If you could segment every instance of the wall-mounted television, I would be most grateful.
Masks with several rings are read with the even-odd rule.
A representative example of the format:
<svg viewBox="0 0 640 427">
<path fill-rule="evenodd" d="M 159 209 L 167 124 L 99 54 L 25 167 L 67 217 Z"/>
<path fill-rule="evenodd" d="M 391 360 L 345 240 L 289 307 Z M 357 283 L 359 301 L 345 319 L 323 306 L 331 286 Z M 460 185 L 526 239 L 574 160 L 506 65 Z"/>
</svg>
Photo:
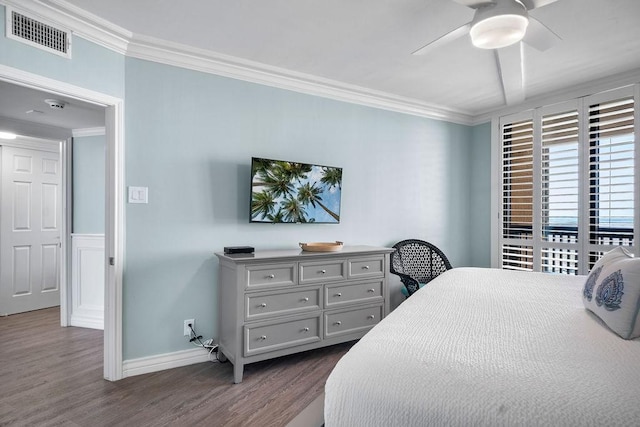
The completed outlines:
<svg viewBox="0 0 640 427">
<path fill-rule="evenodd" d="M 340 212 L 342 177 L 342 168 L 290 161 L 277 160 L 253 157 L 251 164 L 251 189 L 250 222 L 263 223 L 329 223 L 336 224 L 340 222 Z"/>
</svg>

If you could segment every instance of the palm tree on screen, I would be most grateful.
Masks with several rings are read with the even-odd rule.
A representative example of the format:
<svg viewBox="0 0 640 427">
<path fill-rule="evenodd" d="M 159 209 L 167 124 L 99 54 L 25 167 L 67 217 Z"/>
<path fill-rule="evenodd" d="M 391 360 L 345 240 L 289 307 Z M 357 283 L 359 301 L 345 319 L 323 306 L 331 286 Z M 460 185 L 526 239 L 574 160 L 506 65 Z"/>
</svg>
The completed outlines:
<svg viewBox="0 0 640 427">
<path fill-rule="evenodd" d="M 340 168 L 322 167 L 302 163 L 255 158 L 252 162 L 252 189 L 261 191 L 252 191 L 251 211 L 252 219 L 257 217 L 274 222 L 315 222 L 315 213 L 318 206 L 339 223 L 339 216 L 325 205 L 328 195 L 324 201 L 322 195 L 336 192 L 341 190 L 342 172 Z M 313 218 L 308 218 L 309 213 L 305 210 L 310 206 L 314 207 Z"/>
<path fill-rule="evenodd" d="M 267 217 L 271 222 L 276 223 L 280 223 L 285 222 L 284 213 L 282 209 L 280 207 L 276 213 L 272 215 L 268 215 Z"/>
<path fill-rule="evenodd" d="M 321 198 L 322 190 L 321 188 L 316 187 L 316 183 L 312 184 L 308 182 L 298 188 L 298 199 L 302 204 L 306 205 L 311 204 L 315 208 L 317 204 L 326 212 L 331 216 L 337 221 L 339 222 L 339 215 L 333 212 L 324 205 Z"/>
<path fill-rule="evenodd" d="M 284 214 L 284 218 L 286 222 L 307 222 L 306 215 L 304 208 L 299 201 L 293 198 L 289 198 L 281 202 L 281 208 Z"/>
<path fill-rule="evenodd" d="M 341 190 L 342 174 L 342 170 L 339 168 L 323 167 L 323 177 L 321 178 L 321 182 L 326 185 L 330 188 L 337 187 Z"/>
<path fill-rule="evenodd" d="M 266 217 L 272 214 L 274 210 L 276 202 L 273 194 L 267 191 L 260 192 L 253 192 L 252 194 L 251 211 L 251 215 L 253 219 L 259 216 Z"/>
<path fill-rule="evenodd" d="M 269 192 L 271 192 L 275 198 L 282 197 L 291 197 L 293 194 L 294 186 L 291 181 L 290 176 L 287 171 L 281 168 L 276 168 L 269 173 L 265 180 Z"/>
<path fill-rule="evenodd" d="M 254 159 L 252 163 L 253 170 L 252 171 L 252 176 L 260 177 L 261 181 L 255 181 L 251 183 L 253 187 L 257 186 L 261 186 L 268 185 L 268 182 L 266 182 L 266 178 L 267 178 L 274 162 L 270 160 L 264 159 Z"/>
<path fill-rule="evenodd" d="M 287 162 L 278 162 L 278 166 L 282 169 L 284 175 L 291 181 L 296 181 L 300 183 L 302 179 L 306 178 L 308 173 L 312 171 L 312 166 L 308 164 Z"/>
</svg>

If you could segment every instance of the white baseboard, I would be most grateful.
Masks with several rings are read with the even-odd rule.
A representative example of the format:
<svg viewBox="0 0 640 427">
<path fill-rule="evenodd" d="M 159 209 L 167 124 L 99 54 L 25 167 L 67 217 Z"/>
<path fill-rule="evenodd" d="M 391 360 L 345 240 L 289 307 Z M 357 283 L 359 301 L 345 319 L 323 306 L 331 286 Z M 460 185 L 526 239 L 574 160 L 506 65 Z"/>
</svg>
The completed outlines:
<svg viewBox="0 0 640 427">
<path fill-rule="evenodd" d="M 123 378 L 175 368 L 209 361 L 208 351 L 202 348 L 196 348 L 185 350 L 169 353 L 128 360 L 123 361 Z"/>
<path fill-rule="evenodd" d="M 104 330 L 104 319 L 101 311 L 97 310 L 91 311 L 86 310 L 83 312 L 79 312 L 79 310 L 72 314 L 71 319 L 70 326 Z"/>
</svg>

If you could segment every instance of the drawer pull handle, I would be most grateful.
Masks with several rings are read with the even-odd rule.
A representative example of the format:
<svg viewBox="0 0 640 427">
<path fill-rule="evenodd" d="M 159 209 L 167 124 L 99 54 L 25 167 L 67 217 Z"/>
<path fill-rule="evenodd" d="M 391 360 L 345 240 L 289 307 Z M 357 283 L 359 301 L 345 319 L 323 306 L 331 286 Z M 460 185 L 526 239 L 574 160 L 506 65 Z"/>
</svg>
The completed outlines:
<svg viewBox="0 0 640 427">
<path fill-rule="evenodd" d="M 269 279 L 274 279 L 275 277 L 275 275 L 273 274 L 271 274 L 266 277 Z"/>
<path fill-rule="evenodd" d="M 304 327 L 306 328 L 303 328 L 303 332 L 309 332 L 310 329 L 308 327 Z"/>
<path fill-rule="evenodd" d="M 333 325 L 339 326 L 343 323 L 341 321 L 337 321 L 333 323 L 335 324 Z"/>
<path fill-rule="evenodd" d="M 367 265 L 366 265 L 362 267 L 364 268 L 363 269 L 367 270 L 371 268 Z"/>
<path fill-rule="evenodd" d="M 375 292 L 375 289 L 371 288 L 366 292 L 372 293 Z"/>
<path fill-rule="evenodd" d="M 265 303 L 262 303 L 261 302 L 260 307 L 264 308 L 267 307 L 267 304 Z"/>
<path fill-rule="evenodd" d="M 371 319 L 375 319 L 375 315 L 369 315 L 367 318 L 373 320 Z"/>
<path fill-rule="evenodd" d="M 267 336 L 266 335 L 262 335 L 260 338 L 260 340 L 264 340 L 263 341 L 267 339 Z"/>
<path fill-rule="evenodd" d="M 319 271 L 321 272 L 319 273 L 323 274 L 326 274 L 326 270 L 324 269 Z"/>
<path fill-rule="evenodd" d="M 338 293 L 334 295 L 337 297 L 341 297 L 342 295 L 342 293 Z"/>
<path fill-rule="evenodd" d="M 302 302 L 307 302 L 310 300 L 308 299 L 310 298 L 306 297 L 302 299 Z"/>
</svg>

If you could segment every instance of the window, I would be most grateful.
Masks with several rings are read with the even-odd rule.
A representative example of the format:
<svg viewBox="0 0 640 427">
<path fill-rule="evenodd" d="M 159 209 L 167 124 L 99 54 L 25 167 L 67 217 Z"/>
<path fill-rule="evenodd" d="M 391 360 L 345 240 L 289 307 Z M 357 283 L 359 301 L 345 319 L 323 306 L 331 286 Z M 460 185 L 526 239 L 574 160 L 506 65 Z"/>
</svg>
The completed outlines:
<svg viewBox="0 0 640 427">
<path fill-rule="evenodd" d="M 634 246 L 634 155 L 635 151 L 634 130 L 634 106 L 633 97 L 606 103 L 600 103 L 589 106 L 589 224 L 589 244 L 604 246 Z"/>
<path fill-rule="evenodd" d="M 540 196 L 541 210 L 541 239 L 542 243 L 541 270 L 546 272 L 578 274 L 578 250 L 579 238 L 578 234 L 579 190 L 579 115 L 577 109 L 568 110 L 541 116 L 541 192 Z"/>
<path fill-rule="evenodd" d="M 586 274 L 598 258 L 605 252 L 617 246 L 634 247 L 637 227 L 636 199 L 638 194 L 636 173 L 635 106 L 633 87 L 499 118 L 501 163 L 500 236 L 499 240 L 500 266 L 506 269 L 572 274 Z"/>
<path fill-rule="evenodd" d="M 515 121 L 510 121 L 501 127 L 501 134 L 503 143 L 502 164 L 503 201 L 502 206 L 502 234 L 503 238 L 502 257 L 504 268 L 519 270 L 532 270 L 533 266 L 532 248 L 531 244 L 533 225 L 533 121 L 529 119 Z"/>
</svg>

